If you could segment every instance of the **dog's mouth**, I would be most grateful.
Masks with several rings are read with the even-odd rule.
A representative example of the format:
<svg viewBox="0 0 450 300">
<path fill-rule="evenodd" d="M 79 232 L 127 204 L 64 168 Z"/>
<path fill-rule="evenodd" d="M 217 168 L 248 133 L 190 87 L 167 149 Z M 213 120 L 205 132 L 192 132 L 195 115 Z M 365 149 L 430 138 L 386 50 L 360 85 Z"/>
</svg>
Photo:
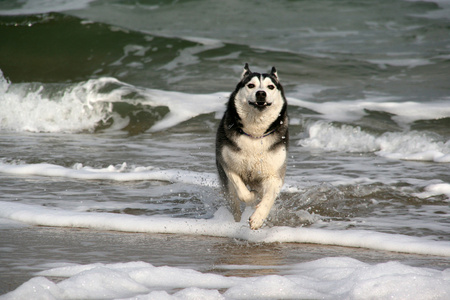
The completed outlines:
<svg viewBox="0 0 450 300">
<path fill-rule="evenodd" d="M 255 107 L 260 110 L 265 108 L 271 105 L 273 103 L 271 103 L 264 101 L 258 101 L 254 102 L 249 102 L 250 105 Z"/>
</svg>

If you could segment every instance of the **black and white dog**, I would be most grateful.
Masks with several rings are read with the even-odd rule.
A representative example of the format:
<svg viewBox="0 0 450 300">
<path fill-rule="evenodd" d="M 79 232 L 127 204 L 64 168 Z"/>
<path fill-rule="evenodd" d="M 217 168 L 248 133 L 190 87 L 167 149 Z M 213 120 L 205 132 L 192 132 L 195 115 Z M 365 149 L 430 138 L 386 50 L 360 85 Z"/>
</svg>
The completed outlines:
<svg viewBox="0 0 450 300">
<path fill-rule="evenodd" d="M 287 102 L 275 68 L 274 66 L 269 74 L 262 74 L 251 71 L 246 63 L 240 80 L 228 101 L 227 108 L 218 128 L 216 139 L 216 162 L 220 179 L 227 197 L 230 202 L 235 221 L 239 222 L 241 218 L 241 201 L 249 205 L 256 204 L 257 199 L 261 199 L 249 221 L 250 227 L 255 230 L 261 227 L 266 219 L 283 184 L 285 175 L 288 141 L 288 127 Z"/>
</svg>

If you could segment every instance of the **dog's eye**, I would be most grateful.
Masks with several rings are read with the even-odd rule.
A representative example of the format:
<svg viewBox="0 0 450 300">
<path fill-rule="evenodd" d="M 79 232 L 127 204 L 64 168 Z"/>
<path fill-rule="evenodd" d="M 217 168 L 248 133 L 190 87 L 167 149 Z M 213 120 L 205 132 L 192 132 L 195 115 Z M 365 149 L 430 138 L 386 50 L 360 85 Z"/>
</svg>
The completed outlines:
<svg viewBox="0 0 450 300">
<path fill-rule="evenodd" d="M 255 85 L 250 83 L 250 84 L 247 85 L 247 87 L 251 89 L 255 87 Z"/>
<path fill-rule="evenodd" d="M 270 85 L 267 87 L 271 90 L 272 90 L 276 87 L 274 85 Z"/>
</svg>

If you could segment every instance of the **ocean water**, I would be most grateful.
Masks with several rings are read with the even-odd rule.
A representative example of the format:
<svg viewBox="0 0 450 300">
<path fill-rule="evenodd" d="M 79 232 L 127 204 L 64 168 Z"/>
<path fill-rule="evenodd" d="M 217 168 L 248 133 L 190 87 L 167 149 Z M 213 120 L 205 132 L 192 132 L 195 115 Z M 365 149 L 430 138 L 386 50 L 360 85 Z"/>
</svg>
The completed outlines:
<svg viewBox="0 0 450 300">
<path fill-rule="evenodd" d="M 450 299 L 450 1 L 443 1 L 233 1 L 114 1 L 12 0 L 0 4 L 0 299 Z M 215 130 L 246 61 L 254 71 L 265 72 L 275 65 L 288 97 L 291 139 L 285 185 L 263 229 L 251 232 L 246 221 L 254 208 L 245 209 L 243 221 L 235 224 L 219 188 L 214 155 Z"/>
</svg>

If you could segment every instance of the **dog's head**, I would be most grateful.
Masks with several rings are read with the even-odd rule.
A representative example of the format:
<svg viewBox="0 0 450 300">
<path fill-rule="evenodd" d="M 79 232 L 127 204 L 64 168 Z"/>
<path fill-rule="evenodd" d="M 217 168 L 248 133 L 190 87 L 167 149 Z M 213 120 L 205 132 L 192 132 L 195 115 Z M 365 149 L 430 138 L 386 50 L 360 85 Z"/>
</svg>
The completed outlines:
<svg viewBox="0 0 450 300">
<path fill-rule="evenodd" d="M 282 107 L 284 99 L 284 93 L 281 85 L 279 81 L 276 69 L 274 66 L 269 74 L 265 73 L 262 74 L 250 71 L 248 64 L 245 64 L 244 69 L 241 76 L 241 80 L 237 87 L 236 100 L 240 102 L 241 106 L 247 104 L 253 108 L 262 111 L 273 105 Z"/>
</svg>

